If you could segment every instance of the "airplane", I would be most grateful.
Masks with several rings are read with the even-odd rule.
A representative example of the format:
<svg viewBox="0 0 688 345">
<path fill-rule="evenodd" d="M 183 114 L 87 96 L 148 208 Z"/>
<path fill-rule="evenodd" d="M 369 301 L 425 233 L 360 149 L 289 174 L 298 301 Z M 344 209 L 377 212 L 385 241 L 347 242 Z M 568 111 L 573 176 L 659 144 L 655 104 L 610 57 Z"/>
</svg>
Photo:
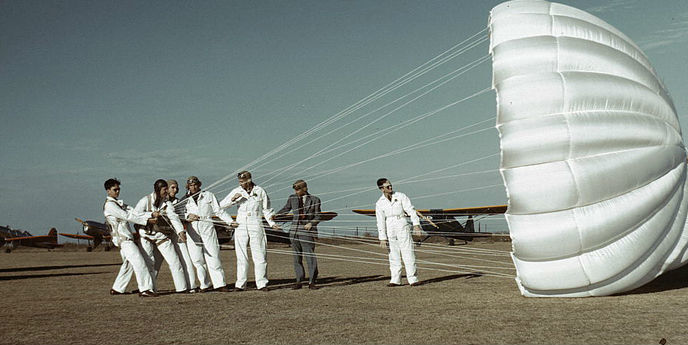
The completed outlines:
<svg viewBox="0 0 688 345">
<path fill-rule="evenodd" d="M 0 226 L 0 244 L 5 248 L 5 252 L 9 253 L 18 246 L 26 246 L 31 247 L 53 249 L 64 245 L 57 243 L 57 231 L 55 228 L 51 228 L 48 235 L 43 235 L 35 236 L 27 231 L 15 230 L 12 229 L 8 226 Z"/>
<path fill-rule="evenodd" d="M 474 239 L 480 237 L 496 237 L 509 238 L 509 234 L 498 234 L 475 231 L 475 221 L 474 217 L 501 214 L 506 213 L 507 205 L 495 205 L 489 206 L 463 208 L 445 209 L 427 209 L 415 210 L 421 220 L 421 226 L 426 235 L 425 237 L 416 241 L 418 245 L 433 236 L 440 236 L 449 240 L 449 245 L 454 245 L 456 240 L 464 241 L 465 244 Z M 353 209 L 354 213 L 375 217 L 375 209 Z M 463 224 L 455 217 L 467 217 Z"/>
<path fill-rule="evenodd" d="M 290 242 L 288 233 L 280 230 L 276 230 L 269 226 L 267 222 L 263 218 L 263 226 L 268 242 L 282 243 L 289 244 Z M 220 221 L 219 218 L 213 217 L 215 221 L 215 227 L 218 234 L 218 240 L 221 244 L 231 241 L 234 229 Z M 277 223 L 284 223 L 291 222 L 293 218 L 292 214 L 287 214 L 283 215 L 276 215 L 273 220 Z M 338 215 L 336 212 L 320 212 L 320 222 L 328 221 L 334 218 Z M 234 215 L 231 218 L 236 219 Z"/>
<path fill-rule="evenodd" d="M 59 235 L 70 238 L 80 240 L 87 240 L 88 244 L 87 251 L 90 252 L 102 243 L 105 245 L 105 251 L 109 251 L 113 246 L 111 240 L 110 231 L 106 224 L 90 220 L 85 221 L 78 218 L 74 219 L 83 226 L 83 234 L 77 234 L 59 233 Z"/>
<path fill-rule="evenodd" d="M 83 229 L 84 235 L 76 234 L 60 233 L 60 235 L 70 238 L 77 239 L 83 239 L 89 241 L 89 245 L 86 251 L 91 251 L 101 243 L 106 243 L 105 251 L 109 251 L 112 247 L 110 231 L 105 224 L 90 220 L 84 221 L 76 217 L 75 220 L 83 225 Z M 228 225 L 225 225 L 218 217 L 213 217 L 217 234 L 218 242 L 222 245 L 232 241 L 234 229 Z M 266 234 L 268 242 L 290 243 L 288 236 L 285 232 L 273 229 L 263 219 L 263 224 Z M 332 219 L 338 215 L 334 212 L 320 212 L 321 221 L 327 221 Z M 291 215 L 277 215 L 274 220 L 277 222 L 289 222 L 293 219 Z M 232 216 L 234 220 L 237 216 Z M 233 246 L 229 245 L 227 247 L 231 248 Z M 90 245 L 93 240 L 93 246 Z"/>
</svg>

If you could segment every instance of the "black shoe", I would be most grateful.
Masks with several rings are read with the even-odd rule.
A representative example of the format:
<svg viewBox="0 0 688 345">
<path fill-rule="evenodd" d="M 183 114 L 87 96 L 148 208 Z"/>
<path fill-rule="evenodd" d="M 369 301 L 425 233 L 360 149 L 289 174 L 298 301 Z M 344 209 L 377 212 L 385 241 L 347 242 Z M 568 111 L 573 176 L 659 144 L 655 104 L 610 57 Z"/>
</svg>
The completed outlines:
<svg viewBox="0 0 688 345">
<path fill-rule="evenodd" d="M 388 282 L 387 287 L 397 287 L 401 286 L 400 284 L 390 283 L 389 284 Z"/>
<path fill-rule="evenodd" d="M 245 291 L 245 288 L 234 288 L 233 291 L 236 292 L 241 292 Z"/>
<path fill-rule="evenodd" d="M 212 287 L 206 287 L 208 288 L 203 288 L 199 289 L 199 292 L 202 293 L 208 292 L 212 290 Z"/>
<path fill-rule="evenodd" d="M 409 285 L 412 287 L 416 287 L 421 285 L 421 283 L 419 282 L 415 282 Z"/>
<path fill-rule="evenodd" d="M 197 287 L 196 288 L 192 288 L 185 291 L 185 292 L 190 294 L 197 293 L 201 290 Z"/>
<path fill-rule="evenodd" d="M 308 288 L 311 290 L 316 290 L 320 288 L 314 283 L 309 283 Z"/>
<path fill-rule="evenodd" d="M 149 290 L 139 293 L 139 296 L 142 297 L 158 297 L 158 294 L 155 292 L 151 290 Z"/>
<path fill-rule="evenodd" d="M 140 294 L 140 291 L 137 289 L 133 290 L 132 290 L 131 294 Z"/>
<path fill-rule="evenodd" d="M 109 293 L 111 294 L 109 295 L 124 295 L 127 293 L 120 292 L 113 289 L 111 289 Z"/>
<path fill-rule="evenodd" d="M 257 289 L 258 291 L 267 292 L 269 291 L 268 287 L 266 287 L 268 286 Z"/>
<path fill-rule="evenodd" d="M 297 283 L 295 284 L 290 288 L 293 290 L 297 290 L 302 288 L 302 284 L 301 283 Z"/>
<path fill-rule="evenodd" d="M 225 286 L 215 289 L 215 291 L 222 292 L 231 292 L 232 290 L 232 289 L 225 285 Z"/>
</svg>

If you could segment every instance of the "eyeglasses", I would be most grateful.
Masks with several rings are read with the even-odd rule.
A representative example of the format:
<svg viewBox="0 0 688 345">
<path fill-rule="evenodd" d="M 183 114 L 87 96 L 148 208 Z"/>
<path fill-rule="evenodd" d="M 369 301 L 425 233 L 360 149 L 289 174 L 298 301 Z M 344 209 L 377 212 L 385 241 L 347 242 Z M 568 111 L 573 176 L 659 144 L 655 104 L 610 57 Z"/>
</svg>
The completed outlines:
<svg viewBox="0 0 688 345">
<path fill-rule="evenodd" d="M 381 188 L 383 188 L 392 189 L 392 185 L 390 184 L 388 185 L 382 185 Z"/>
<path fill-rule="evenodd" d="M 120 191 L 120 188 L 115 188 L 111 189 L 114 191 Z"/>
</svg>

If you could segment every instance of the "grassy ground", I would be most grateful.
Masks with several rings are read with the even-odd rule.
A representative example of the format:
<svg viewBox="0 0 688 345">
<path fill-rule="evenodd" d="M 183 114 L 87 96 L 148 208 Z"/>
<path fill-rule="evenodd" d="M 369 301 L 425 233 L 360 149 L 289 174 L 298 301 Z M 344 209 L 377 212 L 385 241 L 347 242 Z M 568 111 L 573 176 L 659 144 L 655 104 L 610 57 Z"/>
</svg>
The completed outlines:
<svg viewBox="0 0 688 345">
<path fill-rule="evenodd" d="M 513 279 L 485 275 L 428 270 L 426 264 L 420 264 L 419 276 L 423 284 L 418 287 L 386 288 L 389 275 L 387 266 L 319 258 L 322 289 L 289 290 L 293 277 L 291 257 L 271 252 L 268 256 L 271 291 L 266 293 L 253 290 L 239 293 L 167 294 L 157 298 L 140 298 L 136 295 L 110 296 L 108 292 L 121 261 L 117 251 L 96 251 L 89 253 L 69 249 L 50 252 L 36 249 L 20 249 L 8 254 L 0 252 L 0 288 L 4 309 L 0 330 L 0 344 L 27 344 L 46 343 L 73 344 L 266 343 L 285 344 L 306 343 L 418 343 L 427 344 L 450 343 L 477 343 L 656 344 L 664 337 L 668 344 L 688 343 L 688 333 L 684 328 L 688 323 L 688 270 L 682 269 L 670 273 L 633 293 L 613 297 L 565 299 L 536 299 L 521 297 Z M 419 248 L 418 259 L 435 262 L 477 264 L 465 250 L 473 248 L 508 251 L 511 243 L 497 242 L 480 242 L 465 246 L 437 247 L 442 252 L 428 253 L 429 246 Z M 228 282 L 234 283 L 235 271 L 234 251 L 223 250 L 222 257 Z M 372 254 L 320 245 L 317 252 L 324 254 L 376 257 Z M 171 290 L 173 286 L 168 269 L 164 265 L 159 280 L 160 290 Z M 345 246 L 355 250 L 381 251 L 371 246 L 354 244 Z M 508 265 L 510 261 L 506 256 L 480 257 Z M 274 250 L 288 250 L 287 246 L 278 246 Z"/>
</svg>

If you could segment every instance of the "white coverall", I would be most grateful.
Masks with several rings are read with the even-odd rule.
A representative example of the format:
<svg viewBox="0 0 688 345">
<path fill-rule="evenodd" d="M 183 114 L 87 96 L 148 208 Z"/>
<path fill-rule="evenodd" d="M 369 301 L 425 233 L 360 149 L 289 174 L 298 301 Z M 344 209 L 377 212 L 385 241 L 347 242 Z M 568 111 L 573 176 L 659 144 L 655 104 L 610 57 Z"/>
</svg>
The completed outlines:
<svg viewBox="0 0 688 345">
<path fill-rule="evenodd" d="M 220 257 L 220 248 L 216 231 L 213 224 L 212 216 L 217 215 L 220 219 L 230 225 L 233 219 L 225 211 L 221 209 L 214 194 L 208 191 L 203 191 L 198 194 L 198 198 L 195 202 L 192 197 L 187 198 L 185 218 L 188 219 L 189 214 L 196 214 L 200 219 L 189 223 L 187 230 L 187 247 L 196 271 L 202 290 L 210 287 L 212 280 L 212 286 L 216 289 L 226 286 L 224 271 L 221 264 Z"/>
<path fill-rule="evenodd" d="M 190 289 L 194 289 L 198 288 L 194 266 L 192 261 L 187 247 L 186 242 L 173 241 L 173 244 L 183 268 L 186 278 L 187 284 Z M 180 200 L 176 198 L 170 201 L 175 207 L 175 212 L 177 211 L 176 207 Z"/>
<path fill-rule="evenodd" d="M 132 271 L 135 273 L 139 292 L 150 291 L 154 291 L 153 281 L 140 248 L 134 240 L 134 235 L 129 226 L 128 222 L 144 225 L 151 216 L 151 212 L 139 213 L 129 206 L 124 204 L 123 201 L 115 199 L 111 197 L 107 197 L 103 210 L 106 221 L 111 226 L 112 232 L 112 243 L 119 248 L 123 263 L 112 287 L 117 292 L 124 293 L 130 280 Z"/>
<path fill-rule="evenodd" d="M 267 276 L 267 269 L 266 248 L 267 240 L 261 217 L 264 217 L 271 227 L 275 224 L 271 218 L 274 213 L 268 196 L 262 187 L 255 185 L 250 194 L 240 186 L 232 190 L 220 203 L 223 208 L 238 205 L 236 222 L 239 224 L 234 233 L 235 249 L 237 261 L 237 278 L 235 288 L 245 289 L 249 269 L 247 248 L 250 242 L 251 254 L 254 266 L 254 272 L 257 288 L 260 289 L 267 286 L 268 282 Z M 235 194 L 241 194 L 241 197 L 232 202 L 231 200 Z"/>
<path fill-rule="evenodd" d="M 407 214 L 411 218 L 413 225 L 420 225 L 420 220 L 409 198 L 403 193 L 396 192 L 392 194 L 391 202 L 383 194 L 376 203 L 376 215 L 379 240 L 387 240 L 389 245 L 389 257 L 391 277 L 390 283 L 395 284 L 401 284 L 401 272 L 402 268 L 401 261 L 403 258 L 408 283 L 412 284 L 418 281 L 416 274 L 415 256 L 413 246 L 413 241 L 411 233 L 411 227 L 407 219 Z"/>
<path fill-rule="evenodd" d="M 187 279 L 184 273 L 184 269 L 175 249 L 173 241 L 164 234 L 160 232 L 152 232 L 144 228 L 140 228 L 139 233 L 141 237 L 141 247 L 144 253 L 155 286 L 156 286 L 157 278 L 163 259 L 167 262 L 174 282 L 176 292 L 182 292 L 188 289 Z M 171 202 L 167 201 L 159 207 L 154 206 L 157 197 L 154 192 L 140 199 L 135 208 L 136 211 L 143 212 L 145 211 L 150 212 L 158 211 L 168 217 L 175 232 L 179 234 L 184 231 L 183 225 L 181 223 L 178 216 L 174 211 L 174 207 Z M 157 222 L 165 222 L 166 220 L 161 217 Z"/>
</svg>

